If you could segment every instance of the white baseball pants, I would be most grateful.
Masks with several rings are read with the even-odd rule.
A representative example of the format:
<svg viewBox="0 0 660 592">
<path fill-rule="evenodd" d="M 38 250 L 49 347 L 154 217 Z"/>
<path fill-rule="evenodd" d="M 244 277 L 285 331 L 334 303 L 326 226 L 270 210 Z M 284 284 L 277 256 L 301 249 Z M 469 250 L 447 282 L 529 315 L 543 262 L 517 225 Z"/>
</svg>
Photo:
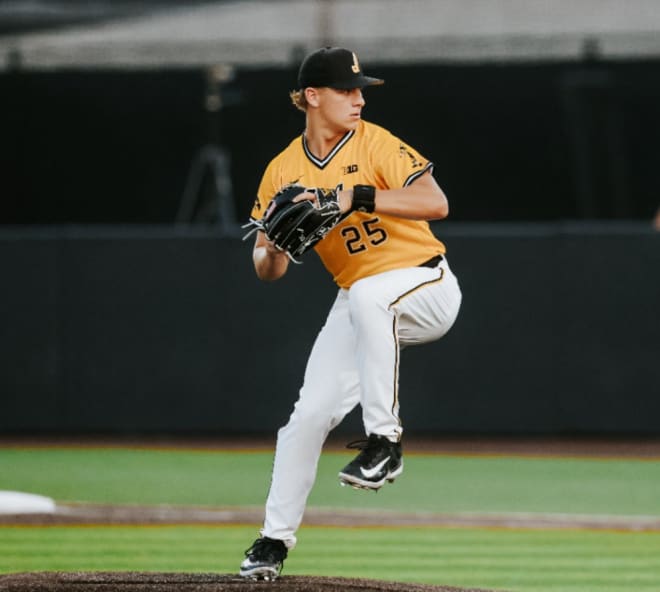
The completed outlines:
<svg viewBox="0 0 660 592">
<path fill-rule="evenodd" d="M 327 436 L 359 402 L 362 407 L 365 433 L 384 435 L 397 442 L 403 430 L 398 415 L 399 408 L 398 389 L 399 354 L 402 347 L 437 340 L 449 330 L 457 317 L 461 301 L 461 292 L 457 281 L 444 258 L 436 268 L 416 267 L 394 270 L 361 279 L 347 289 L 341 289 L 315 342 L 306 367 L 303 386 L 288 422 L 278 433 L 271 485 L 268 496 L 262 536 L 283 540 L 290 550 L 296 543 L 296 532 L 302 520 L 308 496 L 315 481 L 318 461 Z"/>
</svg>

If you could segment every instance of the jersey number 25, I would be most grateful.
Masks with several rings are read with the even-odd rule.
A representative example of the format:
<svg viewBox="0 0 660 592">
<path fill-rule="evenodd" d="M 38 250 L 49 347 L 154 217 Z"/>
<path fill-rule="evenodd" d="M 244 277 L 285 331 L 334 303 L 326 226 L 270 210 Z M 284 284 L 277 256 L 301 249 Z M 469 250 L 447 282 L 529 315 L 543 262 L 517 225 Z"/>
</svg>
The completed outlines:
<svg viewBox="0 0 660 592">
<path fill-rule="evenodd" d="M 341 234 L 345 239 L 346 247 L 350 254 L 356 254 L 367 249 L 367 243 L 376 246 L 387 240 L 387 234 L 383 228 L 376 226 L 380 219 L 378 217 L 362 221 L 360 225 L 348 226 L 341 230 Z"/>
</svg>

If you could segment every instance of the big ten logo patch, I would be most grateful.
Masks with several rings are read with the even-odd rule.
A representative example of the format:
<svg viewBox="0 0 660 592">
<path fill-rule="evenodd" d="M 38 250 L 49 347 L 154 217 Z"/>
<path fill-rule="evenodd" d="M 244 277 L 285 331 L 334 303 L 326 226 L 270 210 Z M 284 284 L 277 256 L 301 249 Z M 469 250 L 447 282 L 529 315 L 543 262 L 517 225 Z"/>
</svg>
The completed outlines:
<svg viewBox="0 0 660 592">
<path fill-rule="evenodd" d="M 351 165 L 344 166 L 343 169 L 343 173 L 344 175 L 353 174 L 358 172 L 358 165 L 356 164 L 349 164 Z"/>
<path fill-rule="evenodd" d="M 401 143 L 399 149 L 399 156 L 403 157 L 407 156 L 410 160 L 413 168 L 419 168 L 423 166 L 423 163 L 419 160 L 410 147 L 407 146 L 403 143 Z"/>
</svg>

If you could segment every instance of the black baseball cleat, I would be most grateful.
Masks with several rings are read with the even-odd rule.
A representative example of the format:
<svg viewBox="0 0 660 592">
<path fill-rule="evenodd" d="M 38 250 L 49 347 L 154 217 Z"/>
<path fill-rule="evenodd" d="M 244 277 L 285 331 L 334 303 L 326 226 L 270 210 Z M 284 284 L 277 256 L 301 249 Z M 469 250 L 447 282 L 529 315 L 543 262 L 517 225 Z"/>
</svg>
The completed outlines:
<svg viewBox="0 0 660 592">
<path fill-rule="evenodd" d="M 284 559 L 287 557 L 288 551 L 283 541 L 266 537 L 262 537 L 257 539 L 245 553 L 246 559 L 240 564 L 240 576 L 248 578 L 263 580 L 273 580 L 278 577 L 282 569 Z"/>
<path fill-rule="evenodd" d="M 361 440 L 349 443 L 346 448 L 356 448 L 361 450 L 357 457 L 347 465 L 339 474 L 339 478 L 342 485 L 349 485 L 358 489 L 379 490 L 386 481 L 393 482 L 403 471 L 403 464 L 401 443 L 391 442 L 387 437 L 374 434 L 370 434 L 367 440 Z"/>
</svg>

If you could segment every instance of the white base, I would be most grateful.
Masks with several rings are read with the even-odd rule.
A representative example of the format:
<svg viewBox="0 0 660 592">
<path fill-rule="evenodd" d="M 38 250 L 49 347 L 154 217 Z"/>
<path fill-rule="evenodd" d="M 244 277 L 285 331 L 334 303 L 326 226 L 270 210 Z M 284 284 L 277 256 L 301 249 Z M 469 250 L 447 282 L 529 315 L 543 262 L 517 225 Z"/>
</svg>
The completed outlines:
<svg viewBox="0 0 660 592">
<path fill-rule="evenodd" d="M 50 498 L 39 495 L 27 493 L 10 491 L 0 491 L 0 514 L 50 513 L 55 512 L 55 502 Z"/>
</svg>

